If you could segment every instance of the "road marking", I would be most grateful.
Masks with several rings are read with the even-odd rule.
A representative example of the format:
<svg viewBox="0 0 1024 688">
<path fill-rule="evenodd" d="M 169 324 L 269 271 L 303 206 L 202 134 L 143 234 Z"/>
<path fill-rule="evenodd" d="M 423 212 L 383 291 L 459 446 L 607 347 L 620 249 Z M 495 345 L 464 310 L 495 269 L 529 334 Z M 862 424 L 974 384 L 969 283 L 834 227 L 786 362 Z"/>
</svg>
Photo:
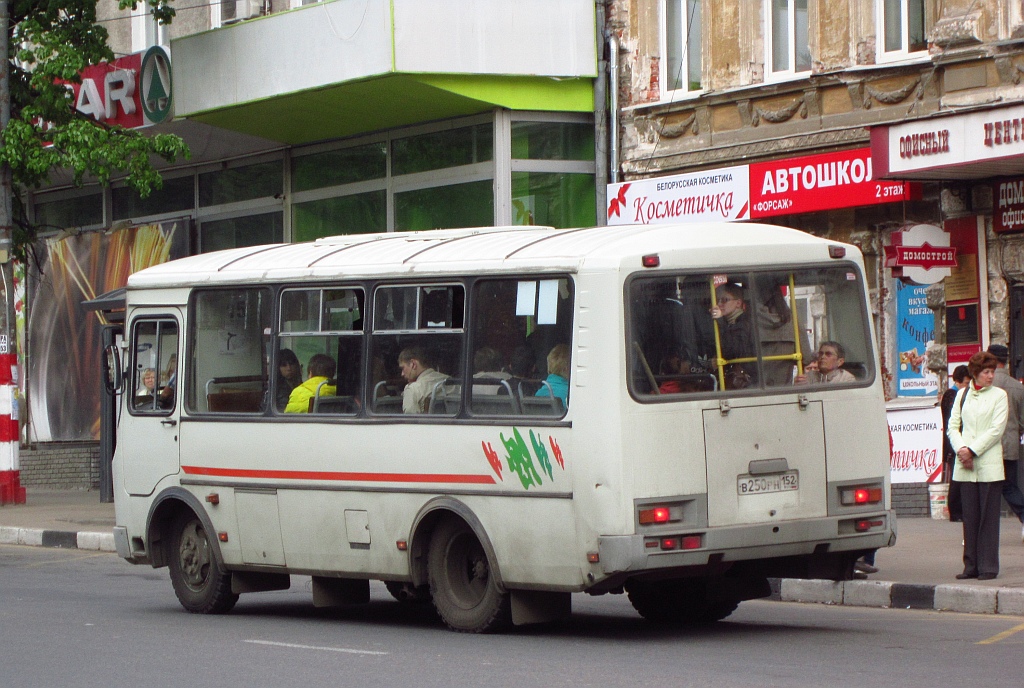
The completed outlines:
<svg viewBox="0 0 1024 688">
<path fill-rule="evenodd" d="M 296 649 L 317 650 L 352 654 L 375 655 L 388 655 L 389 652 L 361 650 L 356 649 L 306 645 L 251 639 L 242 641 L 247 643 Z"/>
<path fill-rule="evenodd" d="M 1019 632 L 1024 631 L 1024 622 L 1014 627 L 981 641 L 975 643 L 980 645 L 993 644 L 1001 641 Z"/>
<path fill-rule="evenodd" d="M 67 563 L 69 561 L 81 561 L 102 556 L 106 553 L 95 553 L 97 554 L 74 555 L 61 559 L 53 559 L 28 563 L 23 565 L 26 568 L 45 566 Z"/>
</svg>

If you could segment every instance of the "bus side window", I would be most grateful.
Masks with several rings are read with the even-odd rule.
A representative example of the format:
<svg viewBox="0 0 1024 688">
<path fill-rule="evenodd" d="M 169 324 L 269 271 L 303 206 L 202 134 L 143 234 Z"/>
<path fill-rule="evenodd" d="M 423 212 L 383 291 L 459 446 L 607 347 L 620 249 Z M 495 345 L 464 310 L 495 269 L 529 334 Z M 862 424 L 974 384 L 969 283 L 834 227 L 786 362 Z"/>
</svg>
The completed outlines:
<svg viewBox="0 0 1024 688">
<path fill-rule="evenodd" d="M 277 412 L 340 415 L 356 415 L 361 408 L 363 364 L 363 327 L 364 293 L 361 289 L 332 287 L 325 289 L 292 289 L 282 292 L 276 358 L 269 381 Z M 285 377 L 286 368 L 280 362 L 293 359 L 297 361 L 297 369 L 293 371 L 294 379 Z"/>
<path fill-rule="evenodd" d="M 270 290 L 263 288 L 197 290 L 192 297 L 190 345 L 193 356 L 193 367 L 189 374 L 188 409 L 195 413 L 263 413 L 267 396 L 267 352 L 270 328 Z"/>
<path fill-rule="evenodd" d="M 374 295 L 373 329 L 371 343 L 371 379 L 368 384 L 368 409 L 375 414 L 427 414 L 452 416 L 460 413 L 463 348 L 464 344 L 465 290 L 461 284 L 436 284 L 432 285 L 388 285 L 377 288 Z"/>
<path fill-rule="evenodd" d="M 533 415 L 562 417 L 569 402 L 573 298 L 573 283 L 566 277 L 546 277 L 485 280 L 477 282 L 472 303 L 472 384 L 470 388 L 470 413 L 477 416 L 504 416 Z"/>
</svg>

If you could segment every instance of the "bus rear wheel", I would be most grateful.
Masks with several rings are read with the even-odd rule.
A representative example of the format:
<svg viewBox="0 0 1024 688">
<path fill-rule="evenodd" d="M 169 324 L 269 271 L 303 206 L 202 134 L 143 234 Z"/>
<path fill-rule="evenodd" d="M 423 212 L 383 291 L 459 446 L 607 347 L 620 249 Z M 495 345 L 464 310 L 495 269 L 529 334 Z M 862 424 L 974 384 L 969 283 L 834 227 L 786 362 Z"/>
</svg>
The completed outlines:
<svg viewBox="0 0 1024 688">
<path fill-rule="evenodd" d="M 451 630 L 473 633 L 493 632 L 507 627 L 511 621 L 510 594 L 500 590 L 492 573 L 492 566 L 479 540 L 470 528 L 460 520 L 451 519 L 443 522 L 436 528 L 431 538 L 428 554 L 428 580 L 431 597 L 439 615 Z"/>
<path fill-rule="evenodd" d="M 171 582 L 178 600 L 185 609 L 191 613 L 214 614 L 225 613 L 233 608 L 239 597 L 231 592 L 231 576 L 223 571 L 215 556 L 206 530 L 199 518 L 189 511 L 175 519 L 170 542 L 171 551 L 168 560 Z"/>
<path fill-rule="evenodd" d="M 710 624 L 725 618 L 737 608 L 741 598 L 727 594 L 715 594 L 701 581 L 634 581 L 627 582 L 626 587 L 629 600 L 638 613 L 649 621 L 662 624 L 693 625 Z"/>
</svg>

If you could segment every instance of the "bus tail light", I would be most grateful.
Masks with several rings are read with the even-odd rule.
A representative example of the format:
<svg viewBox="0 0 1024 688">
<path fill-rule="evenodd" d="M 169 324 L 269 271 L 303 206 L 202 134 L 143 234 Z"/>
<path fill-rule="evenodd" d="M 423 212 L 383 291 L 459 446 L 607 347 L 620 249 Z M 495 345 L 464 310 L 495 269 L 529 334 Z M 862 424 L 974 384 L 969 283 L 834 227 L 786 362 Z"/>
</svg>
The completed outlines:
<svg viewBox="0 0 1024 688">
<path fill-rule="evenodd" d="M 642 510 L 639 513 L 639 523 L 643 525 L 663 523 L 668 523 L 671 519 L 671 513 L 669 507 L 660 506 Z"/>
<path fill-rule="evenodd" d="M 881 503 L 883 496 L 883 492 L 882 488 L 875 486 L 849 486 L 841 489 L 840 494 L 840 503 L 844 506 L 856 506 Z"/>
<path fill-rule="evenodd" d="M 846 251 L 845 247 L 836 245 L 829 245 L 829 254 L 831 258 L 836 259 L 840 259 L 846 256 Z"/>
<path fill-rule="evenodd" d="M 659 255 L 655 254 L 651 254 L 642 256 L 642 266 L 646 268 L 655 268 L 660 266 L 660 259 Z"/>
<path fill-rule="evenodd" d="M 681 549 L 685 550 L 698 549 L 702 547 L 702 535 L 689 535 L 681 537 Z"/>
<path fill-rule="evenodd" d="M 866 532 L 876 527 L 882 527 L 884 524 L 884 520 L 878 519 L 874 520 L 868 519 L 860 519 L 855 522 L 854 529 L 858 532 Z"/>
</svg>

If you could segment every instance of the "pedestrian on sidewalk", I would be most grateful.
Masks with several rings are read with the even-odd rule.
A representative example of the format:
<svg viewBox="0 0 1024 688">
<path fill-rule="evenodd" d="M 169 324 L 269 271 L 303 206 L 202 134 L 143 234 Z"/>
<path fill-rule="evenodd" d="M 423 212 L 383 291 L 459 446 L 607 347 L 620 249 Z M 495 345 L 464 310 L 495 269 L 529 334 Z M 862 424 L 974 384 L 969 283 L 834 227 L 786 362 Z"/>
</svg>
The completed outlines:
<svg viewBox="0 0 1024 688">
<path fill-rule="evenodd" d="M 1021 449 L 1021 436 L 1024 431 L 1024 384 L 1010 375 L 1006 367 L 1009 353 L 1007 347 L 999 344 L 993 344 L 988 347 L 988 352 L 994 355 L 999 362 L 997 367 L 993 384 L 1006 392 L 1008 400 L 1008 411 L 1007 422 L 1001 442 L 1003 454 L 1004 470 L 1004 479 L 1002 495 L 1022 525 L 1022 541 L 1024 541 L 1024 495 L 1020 487 L 1019 472 Z"/>
<path fill-rule="evenodd" d="M 985 351 L 974 354 L 967 364 L 973 381 L 957 395 L 949 420 L 949 439 L 958 456 L 952 479 L 961 483 L 964 544 L 963 557 L 964 569 L 956 579 L 992 580 L 998 575 L 999 524 L 1003 475 L 1002 447 L 1001 441 L 1007 420 L 1008 405 L 1006 392 L 993 385 L 998 359 L 992 354 Z"/>
<path fill-rule="evenodd" d="M 967 365 L 957 365 L 951 374 L 952 386 L 944 392 L 940 404 L 943 421 L 943 445 L 944 479 L 949 481 L 947 497 L 947 504 L 951 522 L 962 522 L 962 512 L 960 494 L 960 483 L 952 480 L 953 473 L 956 461 L 956 453 L 950 443 L 948 435 L 949 419 L 957 394 L 960 390 L 965 389 L 970 381 L 969 371 Z"/>
</svg>

